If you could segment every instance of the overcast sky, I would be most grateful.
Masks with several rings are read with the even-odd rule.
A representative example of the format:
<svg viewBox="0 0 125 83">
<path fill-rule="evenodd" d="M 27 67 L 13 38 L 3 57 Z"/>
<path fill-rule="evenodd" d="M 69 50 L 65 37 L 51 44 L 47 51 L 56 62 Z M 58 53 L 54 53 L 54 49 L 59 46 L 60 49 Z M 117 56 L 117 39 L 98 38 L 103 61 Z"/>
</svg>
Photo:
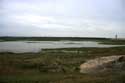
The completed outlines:
<svg viewBox="0 0 125 83">
<path fill-rule="evenodd" d="M 125 0 L 0 0 L 0 36 L 57 36 L 86 37 L 114 37 L 116 33 L 120 37 L 124 37 L 125 39 Z"/>
</svg>

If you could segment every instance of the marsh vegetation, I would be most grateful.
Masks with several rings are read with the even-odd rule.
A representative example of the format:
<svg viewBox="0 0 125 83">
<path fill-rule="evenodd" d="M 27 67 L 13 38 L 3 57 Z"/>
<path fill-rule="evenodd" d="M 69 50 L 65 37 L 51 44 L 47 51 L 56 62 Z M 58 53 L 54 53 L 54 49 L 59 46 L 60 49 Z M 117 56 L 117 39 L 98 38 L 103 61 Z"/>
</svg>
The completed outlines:
<svg viewBox="0 0 125 83">
<path fill-rule="evenodd" d="M 121 83 L 125 82 L 124 77 L 125 77 L 125 73 L 124 72 L 120 73 L 107 72 L 96 76 L 95 75 L 91 75 L 83 74 L 79 73 L 79 65 L 89 59 L 102 56 L 119 55 L 125 55 L 125 47 L 115 47 L 111 48 L 73 48 L 55 49 L 46 49 L 42 52 L 36 53 L 12 53 L 6 52 L 0 53 L 0 65 L 1 63 L 0 70 L 0 81 L 4 83 L 18 83 L 19 81 L 24 82 L 32 81 L 34 83 L 38 82 L 39 83 L 60 83 L 58 82 L 65 83 L 71 82 L 74 83 L 100 83 L 98 82 L 105 83 Z"/>
<path fill-rule="evenodd" d="M 107 72 L 99 74 L 81 74 L 79 71 L 79 65 L 90 59 L 96 58 L 97 57 L 106 56 L 117 55 L 117 56 L 121 55 L 125 55 L 125 46 L 119 47 L 121 46 L 117 47 L 102 48 L 92 47 L 88 47 L 70 48 L 64 48 L 46 49 L 41 49 L 43 50 L 37 53 L 22 53 L 4 52 L 0 52 L 0 83 L 124 83 L 125 81 L 125 72 L 115 73 L 117 72 Z"/>
</svg>

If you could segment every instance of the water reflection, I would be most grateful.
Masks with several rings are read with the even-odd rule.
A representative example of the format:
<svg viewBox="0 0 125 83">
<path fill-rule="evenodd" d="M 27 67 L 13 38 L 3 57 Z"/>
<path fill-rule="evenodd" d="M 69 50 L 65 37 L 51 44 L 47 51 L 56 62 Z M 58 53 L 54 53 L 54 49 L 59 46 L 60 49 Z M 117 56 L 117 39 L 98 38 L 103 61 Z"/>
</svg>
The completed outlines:
<svg viewBox="0 0 125 83">
<path fill-rule="evenodd" d="M 17 53 L 30 52 L 38 52 L 42 50 L 40 49 L 45 49 L 60 48 L 64 48 L 79 47 L 108 47 L 121 46 L 119 45 L 107 45 L 99 44 L 98 42 L 90 41 L 11 41 L 7 42 L 0 42 L 0 52 L 13 52 Z"/>
</svg>

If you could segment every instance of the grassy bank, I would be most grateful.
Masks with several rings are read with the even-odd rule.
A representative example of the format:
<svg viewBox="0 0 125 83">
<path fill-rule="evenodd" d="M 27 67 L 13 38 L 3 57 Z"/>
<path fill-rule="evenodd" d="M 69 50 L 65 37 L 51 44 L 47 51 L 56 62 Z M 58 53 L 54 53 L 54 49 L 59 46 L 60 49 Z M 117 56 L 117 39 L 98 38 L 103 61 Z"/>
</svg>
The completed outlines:
<svg viewBox="0 0 125 83">
<path fill-rule="evenodd" d="M 108 40 L 104 40 L 100 42 L 102 43 L 99 44 L 103 44 L 114 45 L 125 45 L 125 40 L 119 40 L 112 39 Z"/>
<path fill-rule="evenodd" d="M 79 65 L 86 61 L 86 60 L 94 58 L 103 56 L 118 55 L 125 55 L 125 47 L 114 47 L 110 48 L 72 48 L 54 49 L 45 49 L 38 53 L 12 53 L 8 52 L 0 53 L 0 83 L 42 83 L 123 83 L 125 82 L 124 77 L 125 79 L 125 72 L 117 73 L 106 72 L 106 73 L 95 75 L 91 75 L 83 74 L 79 73 Z"/>
<path fill-rule="evenodd" d="M 79 41 L 85 41 L 83 40 L 87 41 L 91 41 L 102 40 L 108 40 L 108 38 L 98 38 L 94 37 L 96 38 L 92 37 L 0 37 L 0 41 L 22 41 L 20 40 L 27 41 L 55 41 L 66 40 Z"/>
</svg>

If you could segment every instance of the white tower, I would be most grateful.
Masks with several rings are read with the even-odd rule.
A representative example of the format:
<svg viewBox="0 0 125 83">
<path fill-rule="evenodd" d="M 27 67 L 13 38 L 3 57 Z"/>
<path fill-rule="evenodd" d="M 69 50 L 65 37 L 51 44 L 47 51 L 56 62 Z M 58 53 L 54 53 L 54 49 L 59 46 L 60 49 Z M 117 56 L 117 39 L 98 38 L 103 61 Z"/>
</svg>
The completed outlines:
<svg viewBox="0 0 125 83">
<path fill-rule="evenodd" d="M 115 37 L 116 41 L 118 37 L 116 33 Z"/>
</svg>

